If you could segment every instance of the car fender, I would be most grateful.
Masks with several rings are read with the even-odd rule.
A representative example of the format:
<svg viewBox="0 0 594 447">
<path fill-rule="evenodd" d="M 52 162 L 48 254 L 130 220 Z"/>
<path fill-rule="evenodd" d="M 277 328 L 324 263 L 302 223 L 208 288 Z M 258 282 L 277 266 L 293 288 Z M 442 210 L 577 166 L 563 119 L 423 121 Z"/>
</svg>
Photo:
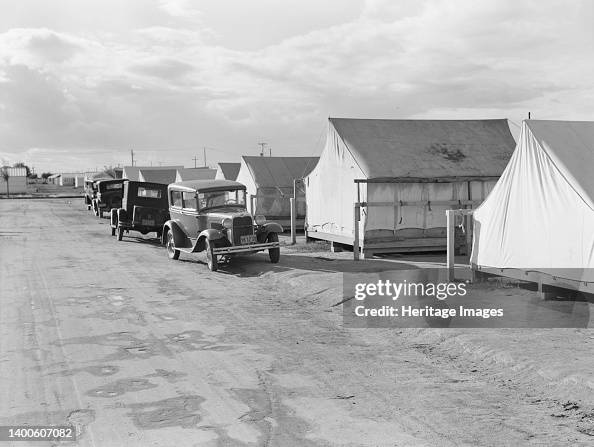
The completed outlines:
<svg viewBox="0 0 594 447">
<path fill-rule="evenodd" d="M 181 228 L 181 224 L 176 220 L 169 220 L 163 225 L 162 236 L 162 243 L 166 244 L 167 233 L 170 232 L 173 234 L 175 247 L 179 247 L 188 248 L 192 245 L 189 239 Z"/>
<path fill-rule="evenodd" d="M 259 227 L 258 227 L 256 235 L 257 235 L 257 239 L 259 243 L 265 243 L 269 233 L 281 233 L 284 231 L 282 226 L 275 222 L 267 222 Z"/>
<path fill-rule="evenodd" d="M 216 240 L 221 239 L 225 236 L 220 230 L 214 229 L 204 229 L 199 235 L 195 246 L 193 250 L 195 252 L 199 252 L 205 250 L 205 240 L 213 241 Z"/>
</svg>

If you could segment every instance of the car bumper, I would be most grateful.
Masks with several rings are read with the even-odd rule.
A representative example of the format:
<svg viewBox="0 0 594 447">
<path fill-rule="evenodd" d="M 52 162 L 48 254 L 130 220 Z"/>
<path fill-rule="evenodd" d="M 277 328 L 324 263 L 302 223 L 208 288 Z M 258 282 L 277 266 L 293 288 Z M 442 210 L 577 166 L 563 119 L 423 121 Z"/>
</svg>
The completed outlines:
<svg viewBox="0 0 594 447">
<path fill-rule="evenodd" d="M 274 248 L 280 248 L 280 242 L 271 242 L 269 243 L 262 243 L 245 245 L 224 247 L 219 247 L 213 248 L 213 253 L 217 255 L 231 254 L 235 253 L 259 251 Z"/>
</svg>

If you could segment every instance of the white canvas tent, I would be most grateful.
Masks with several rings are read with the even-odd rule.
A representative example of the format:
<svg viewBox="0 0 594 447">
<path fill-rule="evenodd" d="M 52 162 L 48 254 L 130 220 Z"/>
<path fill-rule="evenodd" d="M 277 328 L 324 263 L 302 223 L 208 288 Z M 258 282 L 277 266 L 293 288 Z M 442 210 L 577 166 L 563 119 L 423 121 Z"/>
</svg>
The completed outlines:
<svg viewBox="0 0 594 447">
<path fill-rule="evenodd" d="M 140 170 L 146 170 L 144 171 L 153 170 L 173 169 L 175 170 L 180 169 L 184 169 L 184 167 L 180 165 L 174 165 L 172 166 L 124 166 L 122 174 L 123 178 L 136 181 L 142 181 L 139 176 Z"/>
<path fill-rule="evenodd" d="M 471 263 L 477 269 L 524 279 L 535 272 L 555 277 L 562 281 L 576 282 L 591 289 L 594 278 L 594 160 L 594 122 L 575 122 L 527 120 L 523 124 L 517 147 L 505 171 L 487 199 L 474 213 L 474 239 Z"/>
<path fill-rule="evenodd" d="M 446 244 L 445 210 L 455 208 L 473 208 L 483 201 L 503 171 L 513 151 L 515 143 L 506 120 L 390 120 L 329 118 L 326 144 L 317 166 L 305 181 L 307 205 L 307 236 L 350 245 L 355 244 L 355 203 L 362 203 L 361 217 L 357 227 L 360 245 L 365 255 L 382 252 L 445 250 Z"/>
<path fill-rule="evenodd" d="M 138 181 L 155 183 L 164 184 L 168 185 L 176 181 L 177 169 L 158 169 L 146 170 L 142 167 L 139 172 Z"/>
<path fill-rule="evenodd" d="M 319 157 L 281 157 L 243 156 L 240 169 L 236 180 L 246 186 L 249 199 L 248 208 L 255 214 L 262 214 L 270 220 L 274 220 L 287 228 L 290 224 L 290 199 L 294 193 L 294 180 L 302 179 L 310 173 L 318 161 Z M 298 187 L 296 204 L 297 210 L 297 225 L 303 227 L 305 215 L 305 199 L 303 190 Z"/>
<path fill-rule="evenodd" d="M 214 179 L 217 172 L 217 170 L 204 167 L 194 168 L 178 169 L 177 172 L 175 182 L 187 181 L 194 180 L 205 180 Z"/>
</svg>

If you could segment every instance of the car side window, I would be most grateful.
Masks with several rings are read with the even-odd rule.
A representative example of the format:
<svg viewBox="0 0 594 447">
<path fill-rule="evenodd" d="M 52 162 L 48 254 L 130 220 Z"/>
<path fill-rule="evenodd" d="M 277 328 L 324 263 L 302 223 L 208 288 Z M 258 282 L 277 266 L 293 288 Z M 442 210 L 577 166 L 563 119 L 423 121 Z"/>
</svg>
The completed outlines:
<svg viewBox="0 0 594 447">
<path fill-rule="evenodd" d="M 177 191 L 173 190 L 175 191 L 171 191 L 171 200 L 172 206 L 181 208 L 182 206 L 182 193 L 181 191 Z"/>
<path fill-rule="evenodd" d="M 197 210 L 197 203 L 196 196 L 194 192 L 183 192 L 183 207 L 187 209 Z"/>
</svg>

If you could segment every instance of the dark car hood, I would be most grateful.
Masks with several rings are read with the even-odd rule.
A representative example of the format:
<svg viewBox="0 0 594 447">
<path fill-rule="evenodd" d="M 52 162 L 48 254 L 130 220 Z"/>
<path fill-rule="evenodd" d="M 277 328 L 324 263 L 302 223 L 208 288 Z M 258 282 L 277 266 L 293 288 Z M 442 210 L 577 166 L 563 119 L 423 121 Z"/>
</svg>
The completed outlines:
<svg viewBox="0 0 594 447">
<path fill-rule="evenodd" d="M 245 208 L 237 207 L 224 207 L 220 208 L 208 209 L 204 211 L 204 214 L 209 216 L 211 218 L 222 218 L 220 219 L 228 218 L 243 217 L 247 216 L 251 217 L 251 215 Z"/>
</svg>

